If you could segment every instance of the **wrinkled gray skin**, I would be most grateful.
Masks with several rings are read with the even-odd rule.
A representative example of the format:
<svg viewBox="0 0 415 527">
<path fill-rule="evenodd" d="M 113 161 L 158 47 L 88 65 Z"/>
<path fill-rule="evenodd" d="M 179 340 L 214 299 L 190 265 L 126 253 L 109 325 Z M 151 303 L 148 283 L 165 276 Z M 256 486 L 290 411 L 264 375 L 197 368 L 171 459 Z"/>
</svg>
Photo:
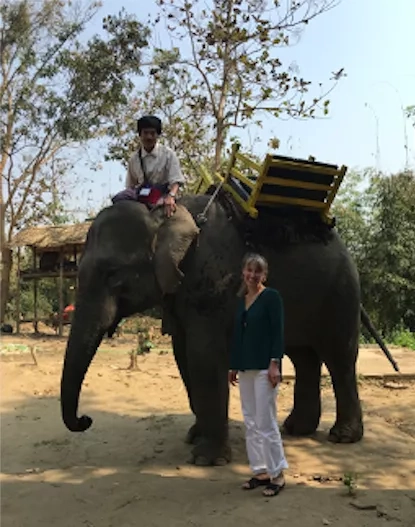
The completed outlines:
<svg viewBox="0 0 415 527">
<path fill-rule="evenodd" d="M 270 263 L 268 285 L 279 290 L 284 300 L 286 353 L 294 363 L 296 375 L 293 410 L 284 423 L 286 432 L 293 435 L 308 435 L 316 430 L 321 416 L 320 377 L 321 366 L 324 362 L 331 374 L 336 400 L 336 420 L 329 434 L 330 441 L 348 443 L 359 441 L 363 434 L 362 413 L 357 391 L 355 364 L 357 359 L 360 322 L 360 295 L 358 273 L 343 243 L 333 229 L 329 244 L 311 243 L 261 250 Z M 231 456 L 228 440 L 228 352 L 237 290 L 240 285 L 242 260 L 247 248 L 233 223 L 228 220 L 222 207 L 216 201 L 209 210 L 208 218 L 195 242 L 191 245 L 181 263 L 184 278 L 175 295 L 168 297 L 173 316 L 164 321 L 172 335 L 175 358 L 188 394 L 191 409 L 195 416 L 195 423 L 188 432 L 187 440 L 195 445 L 192 452 L 192 461 L 199 465 L 227 463 Z M 64 423 L 70 431 L 84 431 L 93 423 L 89 416 L 77 417 L 78 403 L 82 383 L 90 363 L 105 333 L 112 334 L 119 319 L 161 304 L 162 292 L 154 270 L 159 263 L 154 252 L 154 235 L 158 227 L 145 207 L 133 202 L 122 202 L 101 211 L 91 226 L 79 271 L 79 287 L 75 314 L 67 346 L 61 385 L 61 406 Z M 209 196 L 191 196 L 181 200 L 194 217 L 202 211 Z"/>
</svg>

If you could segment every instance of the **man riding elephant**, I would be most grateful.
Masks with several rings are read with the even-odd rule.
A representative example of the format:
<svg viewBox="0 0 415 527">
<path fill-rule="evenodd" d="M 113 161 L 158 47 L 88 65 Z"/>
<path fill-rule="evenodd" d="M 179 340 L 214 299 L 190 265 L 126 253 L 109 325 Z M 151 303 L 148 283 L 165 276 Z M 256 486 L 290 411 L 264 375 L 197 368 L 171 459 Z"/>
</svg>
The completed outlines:
<svg viewBox="0 0 415 527">
<path fill-rule="evenodd" d="M 166 145 L 158 143 L 162 130 L 161 120 L 155 116 L 145 115 L 138 120 L 137 128 L 140 139 L 140 148 L 131 157 L 128 163 L 126 182 L 126 189 L 115 196 L 113 202 L 126 199 L 133 199 L 151 206 L 158 206 L 163 205 L 167 217 L 171 217 L 176 210 L 176 200 L 179 189 L 185 182 L 185 178 L 181 170 L 180 163 L 174 151 Z"/>
<path fill-rule="evenodd" d="M 182 247 L 190 245 L 194 238 L 199 234 L 199 230 L 192 216 L 184 205 L 176 204 L 176 200 L 180 187 L 184 186 L 185 180 L 177 156 L 171 148 L 158 142 L 160 136 L 162 132 L 162 123 L 158 117 L 151 115 L 145 115 L 138 120 L 137 127 L 140 140 L 140 148 L 129 158 L 126 180 L 126 188 L 111 199 L 115 205 L 118 201 L 131 200 L 144 204 L 152 213 L 152 219 L 159 226 L 169 221 L 169 246 L 177 244 L 179 254 Z M 173 251 L 166 251 L 157 261 L 163 261 L 162 265 L 155 265 L 160 284 L 164 293 L 163 304 L 166 313 L 165 322 L 168 328 L 168 309 L 169 295 L 175 291 L 181 281 L 183 274 L 178 267 L 180 260 L 178 255 Z M 163 239 L 163 229 L 158 229 L 156 237 L 159 241 Z M 155 245 L 162 246 L 154 239 Z M 172 283 L 176 284 L 173 288 Z"/>
</svg>

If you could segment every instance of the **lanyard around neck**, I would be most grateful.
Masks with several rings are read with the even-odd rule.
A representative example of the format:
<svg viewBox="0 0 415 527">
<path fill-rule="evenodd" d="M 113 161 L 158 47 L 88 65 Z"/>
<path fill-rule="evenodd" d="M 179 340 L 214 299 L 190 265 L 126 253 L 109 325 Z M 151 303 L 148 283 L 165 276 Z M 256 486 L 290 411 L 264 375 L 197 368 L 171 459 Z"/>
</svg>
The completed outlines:
<svg viewBox="0 0 415 527">
<path fill-rule="evenodd" d="M 144 183 L 147 184 L 148 182 L 148 178 L 146 172 L 144 168 L 144 164 L 142 154 L 142 148 L 141 146 L 138 153 L 141 167 L 143 175 Z"/>
</svg>

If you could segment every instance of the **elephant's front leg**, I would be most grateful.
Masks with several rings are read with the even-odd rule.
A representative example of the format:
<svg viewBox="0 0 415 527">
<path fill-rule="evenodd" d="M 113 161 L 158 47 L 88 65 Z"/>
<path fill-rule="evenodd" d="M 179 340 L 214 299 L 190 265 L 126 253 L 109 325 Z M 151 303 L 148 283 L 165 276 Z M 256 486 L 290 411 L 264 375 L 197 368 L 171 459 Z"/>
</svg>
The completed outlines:
<svg viewBox="0 0 415 527">
<path fill-rule="evenodd" d="M 231 453 L 228 441 L 228 400 L 229 396 L 228 377 L 228 353 L 225 330 L 223 326 L 223 321 L 210 319 L 203 317 L 193 317 L 188 323 L 186 330 L 186 348 L 188 372 L 190 378 L 192 410 L 195 414 L 198 431 L 200 437 L 192 452 L 192 462 L 198 465 L 223 465 L 230 461 Z"/>
<path fill-rule="evenodd" d="M 196 415 L 192 399 L 191 384 L 186 348 L 186 335 L 184 330 L 176 325 L 174 333 L 172 337 L 172 341 L 175 360 L 188 395 L 189 406 L 194 415 Z M 185 441 L 190 444 L 196 444 L 200 438 L 200 428 L 196 420 L 187 433 Z"/>
</svg>

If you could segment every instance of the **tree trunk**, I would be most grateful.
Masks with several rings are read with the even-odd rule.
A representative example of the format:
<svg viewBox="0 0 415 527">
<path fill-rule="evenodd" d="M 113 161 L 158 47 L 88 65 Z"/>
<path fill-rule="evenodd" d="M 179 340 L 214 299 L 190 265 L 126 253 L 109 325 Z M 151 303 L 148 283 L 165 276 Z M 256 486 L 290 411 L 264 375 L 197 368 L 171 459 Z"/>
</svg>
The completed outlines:
<svg viewBox="0 0 415 527">
<path fill-rule="evenodd" d="M 0 290 L 1 294 L 0 305 L 0 323 L 3 323 L 5 320 L 5 316 L 7 304 L 9 299 L 10 287 L 10 278 L 12 266 L 12 250 L 6 247 L 2 243 L 1 256 L 1 277 Z"/>
<path fill-rule="evenodd" d="M 217 121 L 217 126 L 215 146 L 215 157 L 214 172 L 219 171 L 221 165 L 222 157 L 221 159 L 224 140 L 224 131 L 222 122 Z"/>
</svg>

